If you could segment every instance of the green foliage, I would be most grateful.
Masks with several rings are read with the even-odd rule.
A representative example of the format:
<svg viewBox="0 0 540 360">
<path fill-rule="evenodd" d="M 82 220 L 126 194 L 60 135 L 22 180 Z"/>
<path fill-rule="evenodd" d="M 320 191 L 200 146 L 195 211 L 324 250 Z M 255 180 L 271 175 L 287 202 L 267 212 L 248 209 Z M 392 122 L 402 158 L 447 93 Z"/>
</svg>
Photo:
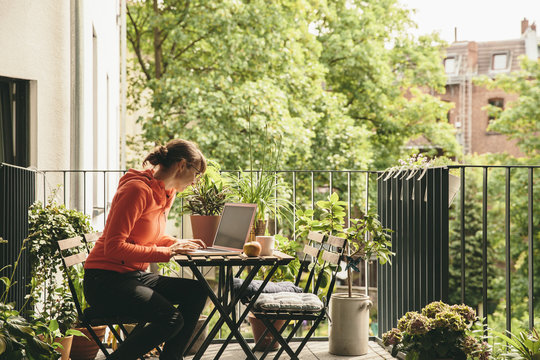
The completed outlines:
<svg viewBox="0 0 540 360">
<path fill-rule="evenodd" d="M 490 357 L 490 349 L 487 343 L 479 341 L 481 334 L 473 329 L 477 318 L 473 309 L 465 305 L 448 305 L 442 302 L 433 302 L 422 309 L 421 313 L 415 312 L 407 312 L 398 322 L 398 327 L 383 334 L 383 342 L 385 346 L 393 346 L 391 354 L 395 357 L 399 351 L 406 352 L 406 360 L 427 360 L 449 358 L 457 360 L 475 359 L 486 360 Z"/>
<path fill-rule="evenodd" d="M 383 227 L 375 214 L 370 213 L 364 214 L 358 219 L 350 219 L 351 226 L 345 229 L 345 220 L 347 203 L 340 200 L 337 193 L 332 193 L 326 201 L 317 201 L 315 210 L 309 209 L 304 211 L 300 210 L 297 211 L 298 219 L 296 223 L 298 237 L 307 237 L 310 231 L 317 231 L 327 235 L 333 235 L 347 239 L 347 244 L 352 252 L 351 256 L 347 256 L 346 260 L 348 270 L 351 264 L 359 259 L 370 260 L 373 255 L 383 264 L 387 262 L 393 254 L 390 250 L 391 245 L 390 230 Z M 352 296 L 351 284 L 352 276 L 349 269 L 348 278 L 349 296 Z"/>
<path fill-rule="evenodd" d="M 85 234 L 92 231 L 88 217 L 82 213 L 59 204 L 54 199 L 55 193 L 53 193 L 45 206 L 39 200 L 29 208 L 29 228 L 28 243 L 30 251 L 31 283 L 31 298 L 33 305 L 41 304 L 35 307 L 36 311 L 33 316 L 45 322 L 53 320 L 58 322 L 60 331 L 64 334 L 77 320 L 77 314 L 71 293 L 61 269 L 61 260 L 58 254 L 57 241 Z M 82 296 L 82 268 L 80 273 L 81 289 L 80 293 Z"/>
<path fill-rule="evenodd" d="M 476 309 L 483 300 L 482 296 L 483 278 L 482 272 L 484 263 L 482 245 L 483 232 L 482 219 L 482 172 L 472 168 L 466 170 L 465 197 L 465 273 L 465 296 L 464 303 Z M 460 201 L 454 201 L 449 211 L 449 290 L 449 303 L 461 303 L 461 222 L 460 218 L 461 214 Z M 502 276 L 501 269 L 496 266 L 497 262 L 494 258 L 488 261 L 488 272 L 492 277 Z M 488 241 L 488 254 L 496 254 L 493 241 Z M 494 293 L 494 281 L 488 281 L 488 292 L 492 297 Z M 493 310 L 492 306 L 486 306 L 484 314 L 488 314 Z M 494 236 L 489 236 L 490 240 L 494 239 Z"/>
<path fill-rule="evenodd" d="M 340 200 L 337 193 L 333 193 L 324 201 L 317 201 L 315 209 L 297 210 L 297 220 L 296 225 L 298 237 L 306 238 L 310 231 L 317 231 L 325 234 L 344 237 L 344 219 L 346 215 L 346 209 L 347 203 Z"/>
<path fill-rule="evenodd" d="M 275 218 L 281 218 L 289 213 L 292 205 L 286 198 L 287 191 L 282 182 L 278 181 L 274 173 L 261 171 L 259 172 L 245 172 L 241 171 L 237 174 L 233 173 L 229 173 L 227 179 L 229 185 L 231 189 L 233 199 L 242 203 L 253 203 L 257 204 L 257 219 L 262 220 L 266 220 L 268 216 Z"/>
<path fill-rule="evenodd" d="M 273 139 L 282 139 L 283 162 L 287 168 L 324 168 L 347 169 L 379 167 L 392 163 L 401 152 L 401 146 L 412 137 L 422 133 L 453 155 L 457 147 L 450 125 L 445 121 L 449 105 L 418 89 L 428 87 L 440 90 L 444 88 L 444 72 L 441 64 L 442 42 L 435 36 L 412 37 L 409 30 L 413 26 L 409 12 L 401 8 L 396 0 L 308 2 L 302 0 L 246 1 L 165 0 L 158 2 L 133 0 L 128 2 L 128 42 L 134 61 L 130 63 L 129 108 L 134 111 L 150 106 L 149 115 L 138 118 L 143 130 L 140 139 L 133 139 L 133 145 L 161 143 L 177 137 L 195 140 L 207 156 L 217 159 L 225 169 L 248 168 L 248 150 L 259 150 L 263 145 L 256 140 L 247 148 L 245 139 L 249 121 L 254 139 L 261 139 L 267 134 Z M 264 154 L 257 151 L 254 162 L 261 162 Z"/>
<path fill-rule="evenodd" d="M 25 240 L 22 245 L 17 259 L 15 263 L 12 267 L 12 272 L 10 276 L 2 276 L 0 279 L 5 285 L 5 289 L 0 297 L 0 360 L 52 360 L 60 358 L 60 354 L 56 352 L 52 346 L 40 340 L 36 335 L 48 332 L 47 326 L 42 322 L 38 320 L 28 321 L 20 315 L 19 311 L 14 309 L 14 304 L 10 303 L 5 303 L 10 289 L 14 285 L 13 276 L 19 263 L 20 257 L 25 248 L 27 240 Z M 5 266 L 0 271 L 1 273 L 12 266 Z M 2 240 L 0 244 L 7 242 Z"/>
<path fill-rule="evenodd" d="M 392 263 L 390 257 L 395 254 L 390 251 L 391 245 L 391 230 L 384 228 L 378 218 L 377 214 L 372 213 L 368 213 L 359 219 L 351 219 L 351 225 L 346 231 L 346 237 L 353 253 L 352 257 L 360 257 L 363 259 L 368 260 L 375 256 L 380 264 Z"/>
<path fill-rule="evenodd" d="M 294 259 L 286 265 L 280 265 L 272 276 L 271 280 L 275 282 L 284 281 L 294 281 L 300 268 L 300 262 L 296 255 L 301 245 L 297 242 L 290 240 L 282 235 L 276 234 L 275 237 L 274 250 L 275 250 L 294 257 Z M 263 267 L 259 271 L 257 275 L 258 279 L 264 279 L 271 269 Z"/>
<path fill-rule="evenodd" d="M 189 212 L 190 214 L 207 216 L 220 215 L 227 200 L 230 194 L 230 190 L 225 185 L 220 173 L 220 166 L 214 161 L 210 161 L 206 171 L 194 186 L 190 187 L 178 195 L 179 198 L 185 200 L 183 211 L 185 213 Z"/>
<path fill-rule="evenodd" d="M 525 360 L 540 360 L 540 336 L 537 330 L 533 328 L 531 331 L 521 331 L 516 335 L 508 332 L 508 336 L 500 332 L 493 330 L 490 331 L 497 337 L 511 346 L 511 353 L 503 354 L 507 358 L 517 358 Z"/>
<path fill-rule="evenodd" d="M 540 129 L 540 109 L 538 105 L 540 102 L 540 61 L 536 60 L 531 60 L 523 57 L 521 61 L 521 71 L 516 72 L 509 74 L 500 74 L 494 79 L 484 77 L 476 80 L 476 84 L 485 86 L 489 89 L 502 89 L 507 93 L 518 94 L 518 100 L 505 104 L 505 108 L 502 112 L 499 108 L 490 105 L 486 107 L 489 113 L 496 118 L 489 126 L 489 130 L 498 132 L 516 140 L 520 148 L 526 155 L 531 156 L 538 155 L 540 150 L 540 138 L 536 135 Z"/>
</svg>

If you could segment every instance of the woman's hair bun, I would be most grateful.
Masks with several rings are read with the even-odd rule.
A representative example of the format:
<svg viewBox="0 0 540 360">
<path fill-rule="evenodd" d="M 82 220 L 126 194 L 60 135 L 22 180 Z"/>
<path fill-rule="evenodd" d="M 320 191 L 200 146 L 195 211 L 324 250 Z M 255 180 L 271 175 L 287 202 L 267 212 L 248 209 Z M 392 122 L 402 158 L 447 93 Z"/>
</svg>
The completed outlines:
<svg viewBox="0 0 540 360">
<path fill-rule="evenodd" d="M 159 146 L 156 150 L 156 154 L 159 158 L 160 159 L 160 163 L 164 163 L 167 157 L 168 151 L 167 147 L 165 146 Z"/>
</svg>

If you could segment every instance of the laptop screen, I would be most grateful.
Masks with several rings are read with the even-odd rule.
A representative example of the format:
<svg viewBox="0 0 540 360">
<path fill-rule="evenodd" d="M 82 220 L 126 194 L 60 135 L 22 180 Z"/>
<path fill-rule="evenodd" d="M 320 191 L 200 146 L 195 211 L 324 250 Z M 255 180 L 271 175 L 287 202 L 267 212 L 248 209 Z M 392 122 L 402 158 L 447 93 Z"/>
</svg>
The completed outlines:
<svg viewBox="0 0 540 360">
<path fill-rule="evenodd" d="M 251 228 L 255 216 L 256 208 L 256 204 L 231 204 L 227 203 L 224 207 L 220 223 L 216 233 L 214 244 L 216 246 L 234 249 L 242 249 L 244 244 L 250 233 Z"/>
</svg>

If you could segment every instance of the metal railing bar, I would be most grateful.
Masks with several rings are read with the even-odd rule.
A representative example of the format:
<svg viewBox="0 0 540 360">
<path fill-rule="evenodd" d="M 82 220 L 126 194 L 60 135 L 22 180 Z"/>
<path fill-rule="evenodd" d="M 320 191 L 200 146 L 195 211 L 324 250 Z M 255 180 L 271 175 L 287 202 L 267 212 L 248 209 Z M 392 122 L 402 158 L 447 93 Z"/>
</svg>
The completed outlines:
<svg viewBox="0 0 540 360">
<path fill-rule="evenodd" d="M 505 283 L 506 291 L 506 327 L 507 331 L 511 332 L 511 288 L 510 290 L 511 282 L 511 249 L 510 208 L 510 168 L 506 168 L 505 177 L 505 261 L 506 285 Z"/>
<path fill-rule="evenodd" d="M 461 257 L 461 301 L 464 305 L 465 301 L 465 270 L 465 232 L 465 166 L 460 169 L 460 233 L 461 243 L 460 247 Z"/>
<path fill-rule="evenodd" d="M 540 168 L 540 165 L 475 165 L 468 164 L 464 165 L 450 165 L 444 166 L 450 169 L 460 168 L 464 167 L 469 168 L 501 168 L 505 169 L 510 168 L 510 169 L 517 168 L 527 168 L 525 169 L 532 168 Z"/>
<path fill-rule="evenodd" d="M 487 265 L 488 257 L 487 230 L 488 218 L 487 220 L 488 192 L 488 168 L 484 166 L 483 171 L 483 183 L 482 206 L 482 241 L 483 263 L 482 275 L 483 281 L 482 297 L 483 299 L 483 309 L 484 337 L 488 337 L 488 329 L 487 310 L 488 298 L 487 294 L 488 280 L 488 272 Z"/>
<path fill-rule="evenodd" d="M 529 167 L 528 178 L 528 297 L 529 319 L 529 330 L 532 330 L 534 327 L 534 264 L 533 260 L 534 240 L 533 203 L 534 199 L 533 197 L 534 193 L 533 184 L 534 169 Z"/>
</svg>

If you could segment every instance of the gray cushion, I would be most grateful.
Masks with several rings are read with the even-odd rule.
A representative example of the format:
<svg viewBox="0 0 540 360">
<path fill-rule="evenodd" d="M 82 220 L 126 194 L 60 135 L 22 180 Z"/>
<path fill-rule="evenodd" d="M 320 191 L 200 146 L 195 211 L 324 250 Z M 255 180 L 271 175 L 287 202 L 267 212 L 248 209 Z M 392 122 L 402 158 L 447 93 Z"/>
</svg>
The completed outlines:
<svg viewBox="0 0 540 360">
<path fill-rule="evenodd" d="M 278 293 L 265 293 L 261 294 L 254 305 L 255 310 L 278 311 L 306 311 L 317 312 L 323 309 L 324 306 L 320 299 L 314 294 L 310 293 L 299 293 L 282 292 Z"/>
</svg>

